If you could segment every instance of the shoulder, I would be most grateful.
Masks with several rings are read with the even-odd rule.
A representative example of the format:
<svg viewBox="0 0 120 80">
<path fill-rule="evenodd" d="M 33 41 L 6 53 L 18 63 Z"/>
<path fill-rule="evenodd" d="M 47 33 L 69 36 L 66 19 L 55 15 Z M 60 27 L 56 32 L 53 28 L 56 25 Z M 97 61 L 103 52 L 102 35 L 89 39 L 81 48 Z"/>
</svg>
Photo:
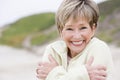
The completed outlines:
<svg viewBox="0 0 120 80">
<path fill-rule="evenodd" d="M 91 53 L 110 53 L 110 50 L 108 45 L 106 45 L 108 44 L 103 41 L 95 37 L 96 38 L 91 39 L 91 40 L 88 45 L 87 44 L 86 50 Z"/>
<path fill-rule="evenodd" d="M 96 38 L 93 38 L 90 42 L 90 47 L 99 48 L 109 48 L 106 42 L 103 41 L 95 37 Z"/>
<path fill-rule="evenodd" d="M 63 53 L 64 52 L 67 50 L 67 47 L 65 42 L 61 40 L 57 41 L 54 41 L 56 42 L 50 43 L 47 47 L 47 49 L 49 49 L 53 50 L 57 52 Z"/>
<path fill-rule="evenodd" d="M 59 41 L 55 41 L 55 42 L 49 44 L 48 46 L 56 48 L 59 47 L 66 47 L 66 45 L 64 41 L 60 40 Z"/>
<path fill-rule="evenodd" d="M 108 45 L 106 45 L 108 44 L 103 41 L 97 38 L 93 38 L 90 42 L 89 45 L 88 49 L 87 49 L 90 54 L 99 55 L 100 56 L 101 55 L 105 55 L 103 56 L 107 55 L 106 56 L 111 53 Z"/>
</svg>

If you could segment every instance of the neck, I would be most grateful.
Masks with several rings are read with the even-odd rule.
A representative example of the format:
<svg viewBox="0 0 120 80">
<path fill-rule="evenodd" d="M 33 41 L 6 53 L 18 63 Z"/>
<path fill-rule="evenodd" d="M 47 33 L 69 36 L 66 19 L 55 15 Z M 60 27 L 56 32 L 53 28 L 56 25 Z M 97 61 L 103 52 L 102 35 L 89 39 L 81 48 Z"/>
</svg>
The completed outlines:
<svg viewBox="0 0 120 80">
<path fill-rule="evenodd" d="M 69 47 L 68 49 L 68 56 L 71 58 L 75 57 L 78 53 L 77 53 L 70 51 Z"/>
</svg>

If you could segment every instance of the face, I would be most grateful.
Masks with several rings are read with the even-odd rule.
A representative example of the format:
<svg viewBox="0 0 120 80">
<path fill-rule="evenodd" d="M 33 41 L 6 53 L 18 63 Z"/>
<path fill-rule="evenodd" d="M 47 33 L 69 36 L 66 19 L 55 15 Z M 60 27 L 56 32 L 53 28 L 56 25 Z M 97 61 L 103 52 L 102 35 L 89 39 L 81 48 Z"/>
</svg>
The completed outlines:
<svg viewBox="0 0 120 80">
<path fill-rule="evenodd" d="M 91 28 L 88 22 L 85 18 L 81 18 L 74 20 L 70 18 L 66 23 L 61 33 L 61 36 L 66 43 L 70 51 L 70 55 L 72 55 L 69 57 L 74 57 L 75 56 L 82 51 L 83 51 L 83 50 L 87 45 L 91 39 L 94 35 L 95 31 L 95 26 L 92 27 L 94 28 Z"/>
</svg>

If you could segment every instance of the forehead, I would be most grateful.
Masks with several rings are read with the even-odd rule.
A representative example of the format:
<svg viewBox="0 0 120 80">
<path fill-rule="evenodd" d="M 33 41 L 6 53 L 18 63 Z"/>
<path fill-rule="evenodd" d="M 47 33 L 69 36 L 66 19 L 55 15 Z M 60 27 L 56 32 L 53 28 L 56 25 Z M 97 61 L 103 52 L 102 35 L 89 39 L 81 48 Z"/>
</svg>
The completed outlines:
<svg viewBox="0 0 120 80">
<path fill-rule="evenodd" d="M 75 18 L 71 16 L 67 21 L 65 25 L 69 25 L 78 24 L 80 25 L 89 24 L 89 23 L 88 19 L 82 16 L 81 17 L 77 17 Z"/>
</svg>

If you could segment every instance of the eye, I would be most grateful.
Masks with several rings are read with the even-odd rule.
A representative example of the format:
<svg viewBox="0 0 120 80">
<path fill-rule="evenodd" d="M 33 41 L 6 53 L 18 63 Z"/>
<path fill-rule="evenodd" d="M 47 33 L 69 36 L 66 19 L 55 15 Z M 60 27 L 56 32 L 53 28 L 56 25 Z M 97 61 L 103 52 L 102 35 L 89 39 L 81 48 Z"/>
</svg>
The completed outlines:
<svg viewBox="0 0 120 80">
<path fill-rule="evenodd" d="M 66 28 L 66 30 L 74 30 L 71 28 Z"/>
<path fill-rule="evenodd" d="M 87 29 L 87 27 L 81 27 L 80 29 L 82 30 L 83 29 Z"/>
</svg>

